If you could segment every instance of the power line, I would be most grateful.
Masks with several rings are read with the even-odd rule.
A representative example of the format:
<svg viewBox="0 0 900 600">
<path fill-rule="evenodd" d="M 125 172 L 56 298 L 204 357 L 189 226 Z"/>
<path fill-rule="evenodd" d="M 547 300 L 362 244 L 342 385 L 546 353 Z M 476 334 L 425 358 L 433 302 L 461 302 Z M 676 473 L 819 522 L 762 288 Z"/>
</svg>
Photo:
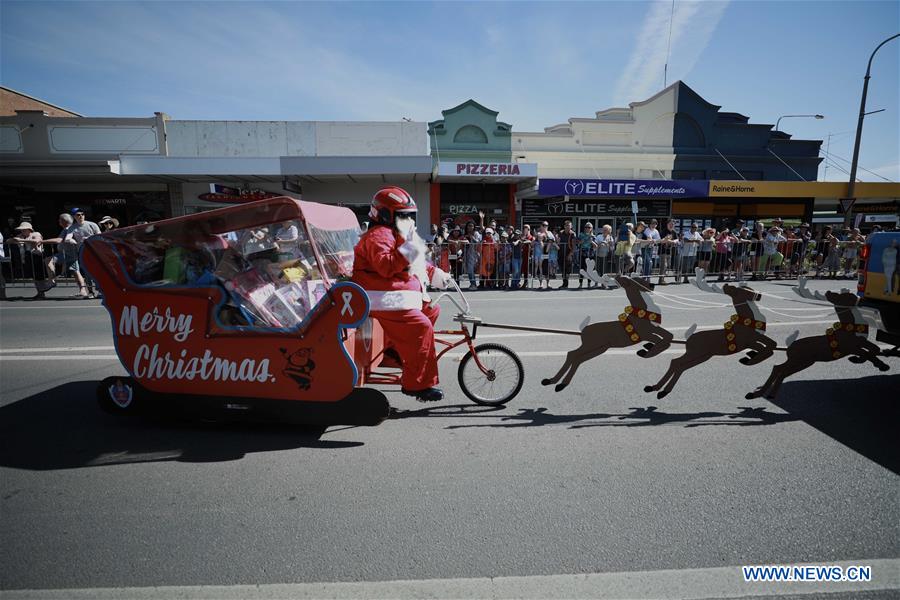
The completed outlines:
<svg viewBox="0 0 900 600">
<path fill-rule="evenodd" d="M 888 182 L 894 183 L 894 181 L 881 175 L 877 173 L 867 169 L 857 164 L 857 168 L 867 172 Z M 846 159 L 835 154 L 828 152 L 826 149 L 824 152 L 829 156 L 839 159 L 845 163 L 850 164 L 850 161 Z"/>
</svg>

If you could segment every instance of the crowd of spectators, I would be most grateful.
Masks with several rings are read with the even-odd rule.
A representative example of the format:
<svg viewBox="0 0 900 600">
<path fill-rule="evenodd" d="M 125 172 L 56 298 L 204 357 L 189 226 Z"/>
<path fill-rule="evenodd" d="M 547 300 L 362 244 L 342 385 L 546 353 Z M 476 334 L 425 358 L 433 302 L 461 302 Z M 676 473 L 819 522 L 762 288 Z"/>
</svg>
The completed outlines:
<svg viewBox="0 0 900 600">
<path fill-rule="evenodd" d="M 807 223 L 787 228 L 781 218 L 755 222 L 751 229 L 739 218 L 729 227 L 705 227 L 696 222 L 681 230 L 669 219 L 661 229 L 657 220 L 624 223 L 614 232 L 610 224 L 584 223 L 580 232 L 573 230 L 571 220 L 552 228 L 547 221 L 522 226 L 502 225 L 482 214 L 462 225 L 450 223 L 431 226 L 430 247 L 432 260 L 461 282 L 468 281 L 469 289 L 551 289 L 551 281 L 560 280 L 559 289 L 566 289 L 577 275 L 578 288 L 602 286 L 583 276 L 592 260 L 597 274 L 635 274 L 657 278 L 657 284 L 686 283 L 697 266 L 721 280 L 753 280 L 798 276 L 855 278 L 860 247 L 865 244 L 865 236 L 856 228 L 835 229 L 827 224 L 814 233 Z M 58 216 L 59 235 L 47 239 L 24 220 L 5 241 L 0 234 L 0 255 L 14 278 L 34 281 L 36 293 L 33 299 L 42 299 L 57 283 L 57 277 L 72 278 L 77 285 L 76 298 L 95 298 L 99 292 L 78 261 L 79 250 L 87 237 L 119 227 L 118 219 L 105 215 L 96 223 L 87 219 L 84 210 L 75 208 Z M 5 282 L 0 269 L 0 299 L 5 298 Z M 871 233 L 881 230 L 876 224 Z"/>
<path fill-rule="evenodd" d="M 511 225 L 498 225 L 494 219 L 485 222 L 484 213 L 478 213 L 479 221 L 469 220 L 462 226 L 452 223 L 431 226 L 430 244 L 432 259 L 461 282 L 468 281 L 469 289 L 516 289 L 527 287 L 539 290 L 551 289 L 551 280 L 560 279 L 559 289 L 567 289 L 576 275 L 579 288 L 600 285 L 583 276 L 591 260 L 598 274 L 638 274 L 648 278 L 656 277 L 659 285 L 687 283 L 697 266 L 722 281 L 736 281 L 805 276 L 855 278 L 859 248 L 865 244 L 865 236 L 856 228 L 844 228 L 839 232 L 826 225 L 814 234 L 807 222 L 789 228 L 781 218 L 755 222 L 751 228 L 741 219 L 734 220 L 730 227 L 704 227 L 696 221 L 682 231 L 669 219 L 661 229 L 656 219 L 622 224 L 616 233 L 608 223 L 595 229 L 593 222 L 585 222 L 580 232 L 573 231 L 571 220 L 552 228 L 547 221 L 518 228 Z"/>
<path fill-rule="evenodd" d="M 106 215 L 98 223 L 87 220 L 85 210 L 74 208 L 67 212 L 61 213 L 58 217 L 59 234 L 54 238 L 46 238 L 32 226 L 30 221 L 22 221 L 14 230 L 14 235 L 4 240 L 0 234 L 0 258 L 9 263 L 10 276 L 33 281 L 36 293 L 31 299 L 44 299 L 48 291 L 57 286 L 57 277 L 72 277 L 78 285 L 75 298 L 95 298 L 98 294 L 91 279 L 79 264 L 79 251 L 86 238 L 119 227 L 118 219 Z M 0 268 L 0 299 L 5 299 L 6 295 L 4 273 Z"/>
</svg>

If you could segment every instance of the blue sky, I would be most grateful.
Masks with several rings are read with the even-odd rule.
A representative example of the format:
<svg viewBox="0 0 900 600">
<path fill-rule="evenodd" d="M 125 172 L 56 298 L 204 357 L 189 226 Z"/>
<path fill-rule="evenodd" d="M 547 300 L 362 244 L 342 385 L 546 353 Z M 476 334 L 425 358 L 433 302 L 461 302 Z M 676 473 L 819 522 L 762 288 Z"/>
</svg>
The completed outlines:
<svg viewBox="0 0 900 600">
<path fill-rule="evenodd" d="M 311 120 L 435 120 L 441 112 L 471 97 L 496 111 L 518 131 L 531 131 L 645 98 L 662 89 L 672 2 L 94 2 L 0 1 L 0 80 L 4 85 L 89 116 L 147 116 L 158 110 L 178 119 Z M 751 123 L 774 123 L 781 114 L 821 113 L 827 119 L 783 119 L 781 129 L 801 138 L 831 140 L 827 180 L 845 180 L 851 154 L 867 58 L 879 42 L 900 30 L 900 1 L 771 2 L 734 0 L 730 2 L 676 0 L 667 82 L 682 79 L 710 102 L 751 117 Z M 860 165 L 892 180 L 900 179 L 900 39 L 879 50 L 873 68 L 866 110 L 887 109 L 866 118 Z M 863 181 L 884 181 L 870 173 L 859 171 Z"/>
</svg>

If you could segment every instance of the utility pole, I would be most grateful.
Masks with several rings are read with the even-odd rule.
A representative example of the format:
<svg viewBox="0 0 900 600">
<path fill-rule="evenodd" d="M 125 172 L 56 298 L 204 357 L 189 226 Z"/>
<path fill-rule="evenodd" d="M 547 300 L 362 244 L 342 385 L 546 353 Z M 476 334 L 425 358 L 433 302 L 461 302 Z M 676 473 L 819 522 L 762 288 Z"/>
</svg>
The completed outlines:
<svg viewBox="0 0 900 600">
<path fill-rule="evenodd" d="M 844 226 L 849 226 L 851 221 L 853 204 L 855 203 L 855 187 L 859 153 L 864 118 L 867 113 L 865 111 L 866 100 L 872 62 L 876 53 L 883 45 L 896 38 L 900 37 L 900 32 L 886 39 L 879 44 L 872 53 L 868 62 L 867 70 L 865 75 L 854 147 L 846 199 L 850 202 L 845 206 Z"/>
</svg>

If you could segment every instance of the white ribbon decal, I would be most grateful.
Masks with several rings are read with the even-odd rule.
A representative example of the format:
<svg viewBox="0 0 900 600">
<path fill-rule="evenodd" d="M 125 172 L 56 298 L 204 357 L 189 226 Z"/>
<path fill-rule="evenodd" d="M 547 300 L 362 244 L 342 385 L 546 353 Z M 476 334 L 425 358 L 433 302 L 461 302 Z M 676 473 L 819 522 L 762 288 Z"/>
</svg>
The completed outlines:
<svg viewBox="0 0 900 600">
<path fill-rule="evenodd" d="M 353 297 L 353 292 L 343 292 L 342 297 L 344 302 L 343 306 L 341 310 L 341 317 L 347 312 L 349 312 L 351 317 L 355 315 L 353 311 L 350 303 Z"/>
</svg>

